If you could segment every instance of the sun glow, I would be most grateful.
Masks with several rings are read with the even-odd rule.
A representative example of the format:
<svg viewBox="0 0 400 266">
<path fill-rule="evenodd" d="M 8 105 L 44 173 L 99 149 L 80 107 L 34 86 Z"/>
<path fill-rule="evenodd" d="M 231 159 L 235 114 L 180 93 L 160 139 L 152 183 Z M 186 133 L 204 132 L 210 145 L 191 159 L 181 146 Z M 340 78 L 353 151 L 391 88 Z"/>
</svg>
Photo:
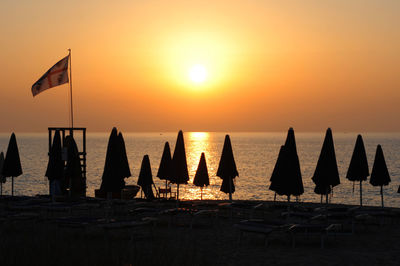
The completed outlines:
<svg viewBox="0 0 400 266">
<path fill-rule="evenodd" d="M 207 78 L 207 74 L 208 74 L 206 69 L 203 65 L 199 64 L 196 64 L 189 69 L 189 76 L 190 80 L 197 84 L 199 83 L 203 83 Z"/>
<path fill-rule="evenodd" d="M 231 80 L 234 66 L 233 59 L 232 55 L 237 53 L 236 42 L 231 40 L 231 37 L 215 32 L 205 32 L 197 31 L 192 34 L 193 30 L 186 30 L 182 29 L 180 33 L 170 34 L 174 37 L 163 37 L 162 42 L 163 46 L 160 47 L 160 57 L 157 58 L 164 69 L 160 72 L 165 75 L 166 83 L 182 89 L 188 91 L 187 89 L 193 89 L 203 93 L 213 91 L 211 88 L 219 88 L 220 90 Z"/>
</svg>

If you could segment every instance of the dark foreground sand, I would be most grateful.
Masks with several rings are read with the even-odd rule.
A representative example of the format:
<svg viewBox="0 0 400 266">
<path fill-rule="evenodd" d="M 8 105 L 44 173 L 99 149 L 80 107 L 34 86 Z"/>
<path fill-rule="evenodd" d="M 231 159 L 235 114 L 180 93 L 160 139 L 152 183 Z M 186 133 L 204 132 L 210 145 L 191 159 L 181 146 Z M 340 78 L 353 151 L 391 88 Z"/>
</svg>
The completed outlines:
<svg viewBox="0 0 400 266">
<path fill-rule="evenodd" d="M 269 237 L 268 246 L 264 245 L 264 236 L 257 234 L 245 234 L 239 244 L 239 231 L 233 225 L 253 214 L 253 218 L 280 219 L 280 213 L 287 209 L 273 208 L 265 208 L 256 212 L 251 211 L 253 206 L 260 202 L 242 202 L 238 208 L 217 207 L 220 202 L 212 201 L 200 205 L 196 202 L 186 201 L 179 205 L 186 210 L 191 209 L 191 214 L 187 211 L 159 214 L 164 210 L 176 207 L 176 202 L 159 202 L 149 203 L 138 200 L 108 202 L 104 201 L 86 200 L 75 203 L 49 203 L 46 199 L 28 198 L 18 201 L 1 198 L 0 203 L 0 265 L 400 265 L 400 240 L 399 219 L 395 216 L 377 224 L 373 222 L 356 225 L 356 234 L 333 237 L 329 237 L 325 244 L 325 248 L 321 249 L 319 236 L 299 237 L 295 248 L 292 247 L 290 234 L 283 231 L 272 233 Z M 219 209 L 217 217 L 212 213 L 196 219 L 191 230 L 190 225 L 194 212 L 200 209 Z M 319 208 L 318 204 L 292 204 L 293 208 Z M 140 224 L 144 217 L 153 217 L 148 225 L 133 226 L 132 220 Z M 263 203 L 270 206 L 274 203 Z"/>
</svg>

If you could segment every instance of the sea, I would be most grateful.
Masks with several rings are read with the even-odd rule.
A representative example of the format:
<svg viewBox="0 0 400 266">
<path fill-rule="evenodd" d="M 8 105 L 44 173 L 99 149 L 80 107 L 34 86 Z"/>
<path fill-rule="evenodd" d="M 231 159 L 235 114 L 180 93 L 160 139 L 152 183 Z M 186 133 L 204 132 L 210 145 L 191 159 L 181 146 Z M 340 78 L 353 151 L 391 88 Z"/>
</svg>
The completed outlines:
<svg viewBox="0 0 400 266">
<path fill-rule="evenodd" d="M 279 152 L 280 146 L 284 144 L 287 133 L 283 132 L 231 132 L 230 136 L 234 155 L 239 174 L 235 181 L 236 190 L 233 196 L 233 200 L 274 200 L 274 192 L 269 189 L 271 175 Z M 184 136 L 187 160 L 190 179 L 188 185 L 180 185 L 180 199 L 200 199 L 200 189 L 192 184 L 198 165 L 201 153 L 205 153 L 210 179 L 210 185 L 203 190 L 203 199 L 228 199 L 228 195 L 220 191 L 222 181 L 216 174 L 226 133 L 216 132 L 185 132 Z M 23 174 L 18 177 L 14 178 L 14 194 L 31 196 L 48 193 L 48 181 L 45 175 L 48 160 L 49 142 L 48 133 L 16 133 L 17 141 L 23 170 Z M 154 183 L 158 187 L 165 187 L 165 182 L 156 177 L 165 142 L 168 141 L 173 152 L 178 132 L 124 133 L 127 154 L 132 176 L 126 179 L 126 184 L 136 184 L 143 156 L 147 154 L 150 158 Z M 384 194 L 385 206 L 400 207 L 400 195 L 397 191 L 400 184 L 400 133 L 362 133 L 369 165 L 371 173 L 376 150 L 378 143 L 382 146 L 388 169 L 392 180 L 390 184 L 384 187 Z M 331 199 L 331 203 L 359 204 L 359 183 L 354 184 L 345 178 L 358 133 L 333 133 L 334 143 L 341 184 L 335 187 Z M 299 133 L 295 135 L 305 193 L 296 200 L 303 202 L 320 202 L 320 196 L 314 193 L 314 184 L 311 178 L 315 169 L 326 132 L 314 133 Z M 100 187 L 105 160 L 109 133 L 94 133 L 88 132 L 86 141 L 87 163 L 87 196 L 94 196 L 94 190 Z M 380 188 L 369 185 L 369 179 L 362 184 L 363 194 L 363 205 L 381 206 Z M 0 133 L 0 150 L 6 154 L 10 134 Z M 3 186 L 3 195 L 11 195 L 11 177 Z M 78 146 L 82 147 L 82 135 L 75 135 Z M 286 196 L 277 196 L 277 200 L 286 201 Z M 176 185 L 171 186 L 176 190 Z"/>
</svg>

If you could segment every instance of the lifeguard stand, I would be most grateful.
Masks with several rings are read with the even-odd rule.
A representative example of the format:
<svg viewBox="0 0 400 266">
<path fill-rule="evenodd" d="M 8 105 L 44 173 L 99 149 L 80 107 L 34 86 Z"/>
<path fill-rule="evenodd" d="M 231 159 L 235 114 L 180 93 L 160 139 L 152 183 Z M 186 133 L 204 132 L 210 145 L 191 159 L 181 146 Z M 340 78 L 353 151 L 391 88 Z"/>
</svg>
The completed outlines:
<svg viewBox="0 0 400 266">
<path fill-rule="evenodd" d="M 59 130 L 61 134 L 62 146 L 64 143 L 65 139 L 67 135 L 75 136 L 77 135 L 81 135 L 82 137 L 81 147 L 78 146 L 79 142 L 77 142 L 78 148 L 78 154 L 80 159 L 80 163 L 82 172 L 82 176 L 84 180 L 85 188 L 86 186 L 86 167 L 87 169 L 86 160 L 86 128 L 69 128 L 71 127 L 64 128 L 50 127 L 48 128 L 49 138 L 49 154 L 50 154 L 53 136 L 56 130 Z M 74 132 L 78 132 L 81 134 L 74 134 Z M 85 195 L 83 196 L 86 196 L 86 188 L 85 191 Z M 68 133 L 70 134 L 65 134 Z"/>
</svg>

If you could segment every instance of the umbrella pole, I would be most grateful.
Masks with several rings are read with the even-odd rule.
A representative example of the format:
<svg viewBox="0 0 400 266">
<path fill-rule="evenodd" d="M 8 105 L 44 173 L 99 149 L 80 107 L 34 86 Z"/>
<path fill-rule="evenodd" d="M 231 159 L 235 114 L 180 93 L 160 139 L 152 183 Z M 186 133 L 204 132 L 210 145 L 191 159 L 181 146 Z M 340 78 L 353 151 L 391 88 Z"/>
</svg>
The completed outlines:
<svg viewBox="0 0 400 266">
<path fill-rule="evenodd" d="M 0 180 L 0 196 L 2 196 L 2 182 Z"/>
<path fill-rule="evenodd" d="M 329 193 L 327 193 L 326 196 L 326 203 L 328 206 L 328 199 Z"/>
<path fill-rule="evenodd" d="M 11 188 L 12 192 L 12 196 L 14 196 L 14 178 L 12 175 L 12 185 L 11 183 L 12 187 Z"/>
<path fill-rule="evenodd" d="M 274 203 L 276 200 L 276 191 L 274 194 Z"/>
<path fill-rule="evenodd" d="M 201 199 L 202 201 L 203 188 L 202 186 L 201 189 Z"/>
<path fill-rule="evenodd" d="M 383 186 L 381 186 L 381 190 L 380 193 L 381 191 L 381 195 L 382 209 L 384 207 L 384 203 L 383 192 Z"/>
<path fill-rule="evenodd" d="M 321 205 L 323 200 L 323 195 L 321 193 L 321 197 L 320 201 Z"/>
<path fill-rule="evenodd" d="M 362 181 L 360 181 L 360 206 L 362 206 Z"/>
</svg>

